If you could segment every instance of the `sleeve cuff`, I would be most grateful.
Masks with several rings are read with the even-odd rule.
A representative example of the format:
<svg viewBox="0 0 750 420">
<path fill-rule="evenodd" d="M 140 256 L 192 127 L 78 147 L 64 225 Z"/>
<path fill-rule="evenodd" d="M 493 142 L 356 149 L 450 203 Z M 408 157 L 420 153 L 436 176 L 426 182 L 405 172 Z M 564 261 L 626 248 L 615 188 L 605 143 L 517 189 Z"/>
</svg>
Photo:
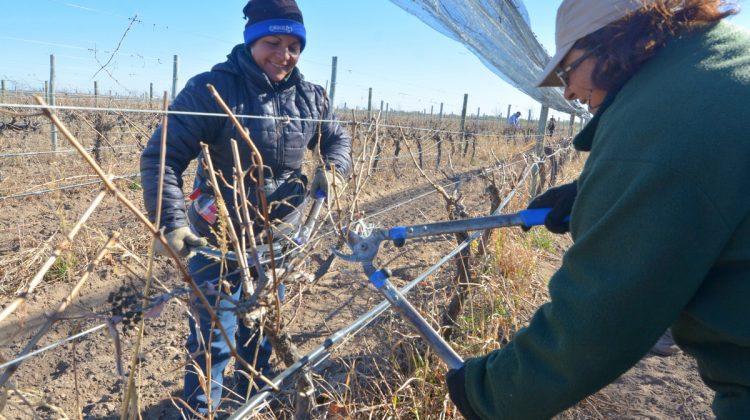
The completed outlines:
<svg viewBox="0 0 750 420">
<path fill-rule="evenodd" d="M 465 390 L 465 370 L 466 364 L 460 368 L 450 370 L 446 375 L 446 381 L 450 397 L 454 404 L 462 415 L 468 420 L 480 420 L 480 418 L 470 406 Z"/>
</svg>

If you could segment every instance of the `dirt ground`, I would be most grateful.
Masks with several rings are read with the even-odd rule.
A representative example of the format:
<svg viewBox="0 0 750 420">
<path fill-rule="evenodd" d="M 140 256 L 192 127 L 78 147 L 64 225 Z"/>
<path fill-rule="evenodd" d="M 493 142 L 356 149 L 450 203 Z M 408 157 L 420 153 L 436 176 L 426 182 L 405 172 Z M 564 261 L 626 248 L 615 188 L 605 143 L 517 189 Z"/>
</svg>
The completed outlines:
<svg viewBox="0 0 750 420">
<path fill-rule="evenodd" d="M 682 353 L 667 357 L 662 357 L 650 354 L 645 357 L 629 371 L 607 387 L 582 404 L 582 408 L 575 408 L 569 413 L 571 417 L 579 417 L 577 410 L 589 410 L 600 413 L 602 418 L 673 419 L 711 419 L 715 417 L 710 410 L 710 405 L 713 399 L 713 392 L 703 383 L 698 375 L 694 359 Z"/>
<path fill-rule="evenodd" d="M 16 356 L 71 289 L 111 231 L 123 232 L 121 246 L 94 269 L 80 296 L 33 349 L 56 343 L 81 331 L 103 325 L 112 316 L 108 296 L 122 287 L 129 291 L 141 289 L 149 240 L 144 230 L 123 207 L 109 196 L 80 234 L 71 250 L 63 254 L 64 265 L 59 265 L 19 311 L 0 324 L 0 363 Z M 118 332 L 122 349 L 118 351 L 106 325 L 80 339 L 61 344 L 24 361 L 0 396 L 0 415 L 6 418 L 60 418 L 119 419 L 125 385 L 116 365 L 129 371 L 136 334 Z M 712 392 L 701 382 L 692 359 L 682 354 L 669 357 L 647 356 L 612 384 L 557 418 L 712 418 L 710 407 Z M 0 200 L 0 310 L 12 301 L 15 291 L 26 284 L 97 193 L 97 186 Z M 291 284 L 284 307 L 285 319 L 293 340 L 304 354 L 321 345 L 329 337 L 382 301 L 355 265 L 338 262 L 313 284 Z M 179 418 L 174 397 L 180 394 L 185 358 L 183 343 L 187 334 L 185 299 L 172 299 L 158 316 L 147 319 L 137 376 L 142 418 Z M 361 214 L 370 217 L 367 221 L 378 228 L 446 220 L 444 203 L 415 171 L 409 159 L 383 163 L 362 195 Z M 389 354 L 396 344 L 384 341 L 384 337 L 413 335 L 410 330 L 389 331 L 397 325 L 391 312 L 333 350 L 332 355 L 314 370 L 320 394 L 345 395 L 350 361 L 366 359 L 371 352 Z M 5 159 L 0 166 L 0 197 L 39 190 L 39 184 L 51 188 L 94 179 L 75 154 L 63 159 L 45 156 Z M 456 245 L 452 237 L 410 242 L 402 250 L 386 246 L 379 260 L 394 270 L 394 283 L 402 285 L 428 268 Z M 477 174 L 488 159 L 464 159 L 441 166 L 443 171 L 429 170 L 429 176 L 446 183 L 446 174 L 459 181 L 467 211 L 475 216 L 488 214 L 489 200 L 484 191 L 486 184 Z M 130 151 L 104 153 L 101 165 L 121 175 L 137 171 L 137 146 Z M 154 272 L 166 290 L 183 288 L 173 263 L 160 258 Z M 331 235 L 319 241 L 307 258 L 306 271 L 313 272 L 330 256 Z M 116 182 L 126 196 L 142 207 L 139 185 L 130 178 Z M 20 135 L 0 136 L 0 153 L 16 152 Z M 552 272 L 561 259 L 559 251 L 540 262 L 543 276 Z M 347 418 L 388 417 L 386 409 L 379 411 L 348 411 Z M 290 418 L 290 408 L 278 406 L 261 414 L 265 418 Z M 446 280 L 454 270 L 453 264 L 445 264 L 427 282 Z M 330 407 L 319 412 L 321 418 L 344 418 Z M 558 238 L 556 249 L 563 250 L 570 239 Z M 134 140 L 123 134 L 121 140 L 136 145 Z M 229 413 L 239 405 L 229 403 L 225 409 Z M 423 298 L 426 294 L 418 288 L 412 293 Z M 30 142 L 26 150 L 38 150 Z M 442 418 L 443 412 L 427 418 Z M 330 232 L 330 224 L 320 230 Z"/>
</svg>

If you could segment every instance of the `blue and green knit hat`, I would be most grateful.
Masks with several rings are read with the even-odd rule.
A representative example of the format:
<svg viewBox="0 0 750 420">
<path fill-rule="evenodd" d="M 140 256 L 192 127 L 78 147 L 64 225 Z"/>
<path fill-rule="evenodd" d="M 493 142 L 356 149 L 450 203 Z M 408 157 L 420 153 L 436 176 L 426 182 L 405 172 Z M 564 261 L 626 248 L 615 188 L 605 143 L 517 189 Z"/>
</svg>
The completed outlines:
<svg viewBox="0 0 750 420">
<path fill-rule="evenodd" d="M 243 13 L 247 19 L 247 23 L 244 32 L 244 38 L 245 44 L 249 46 L 253 42 L 262 37 L 270 35 L 292 35 L 300 38 L 301 48 L 303 51 L 306 43 L 306 31 L 304 26 L 302 14 L 295 0 L 250 0 L 243 9 Z"/>
</svg>

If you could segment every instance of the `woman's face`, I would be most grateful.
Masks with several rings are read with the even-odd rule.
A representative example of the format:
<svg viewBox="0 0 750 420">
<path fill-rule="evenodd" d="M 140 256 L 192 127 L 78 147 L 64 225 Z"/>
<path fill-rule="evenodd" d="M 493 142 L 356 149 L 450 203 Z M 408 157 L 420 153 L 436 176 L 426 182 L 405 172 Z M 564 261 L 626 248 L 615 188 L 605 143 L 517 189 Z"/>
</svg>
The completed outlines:
<svg viewBox="0 0 750 420">
<path fill-rule="evenodd" d="M 256 63 L 264 72 L 272 82 L 279 82 L 285 79 L 294 68 L 298 62 L 301 51 L 301 43 L 297 37 L 289 35 L 271 35 L 260 38 L 253 43 L 250 48 L 251 54 Z"/>
<path fill-rule="evenodd" d="M 589 57 L 582 61 L 565 74 L 565 84 L 564 97 L 569 100 L 577 100 L 583 104 L 588 105 L 589 112 L 595 113 L 606 97 L 607 91 L 594 87 L 592 76 L 596 61 L 595 57 Z M 565 69 L 586 54 L 586 50 L 576 49 L 572 49 L 567 55 L 561 63 L 560 68 Z"/>
</svg>

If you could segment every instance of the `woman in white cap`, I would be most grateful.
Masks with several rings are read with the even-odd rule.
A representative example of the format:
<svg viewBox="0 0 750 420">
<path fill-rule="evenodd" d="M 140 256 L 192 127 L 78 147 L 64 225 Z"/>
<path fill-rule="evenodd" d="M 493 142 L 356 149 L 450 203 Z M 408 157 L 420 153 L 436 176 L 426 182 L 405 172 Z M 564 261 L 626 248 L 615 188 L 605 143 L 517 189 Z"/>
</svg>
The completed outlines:
<svg viewBox="0 0 750 420">
<path fill-rule="evenodd" d="M 750 239 L 750 140 L 744 127 L 750 118 L 750 34 L 722 20 L 737 10 L 719 0 L 564 0 L 558 11 L 556 30 L 557 52 L 540 77 L 539 86 L 564 86 L 566 98 L 586 104 L 595 116 L 574 140 L 576 149 L 591 152 L 576 184 L 547 192 L 536 201 L 555 209 L 546 224 L 559 231 L 570 230 L 574 241 L 549 283 L 550 298 L 506 346 L 485 356 L 468 360 L 463 368 L 449 372 L 447 382 L 451 398 L 466 418 L 549 418 L 607 385 L 638 362 L 670 325 L 677 345 L 696 358 L 702 379 L 716 392 L 712 408 L 719 419 L 750 419 Z M 702 122 L 700 115 L 713 115 L 716 123 L 709 126 Z"/>
<path fill-rule="evenodd" d="M 265 190 L 271 206 L 270 219 L 284 221 L 286 225 L 298 223 L 307 190 L 326 192 L 331 178 L 336 177 L 340 186 L 351 170 L 351 137 L 336 120 L 325 92 L 321 86 L 305 81 L 296 65 L 307 41 L 302 14 L 295 0 L 250 0 L 243 10 L 247 23 L 244 30 L 244 42 L 233 49 L 226 61 L 191 79 L 170 106 L 169 110 L 224 114 L 205 85 L 213 84 L 235 114 L 267 118 L 241 118 L 242 123 L 262 155 L 265 167 Z M 256 325 L 245 325 L 232 310 L 241 296 L 240 277 L 235 263 L 226 267 L 198 253 L 188 260 L 188 271 L 197 285 L 202 288 L 210 302 L 218 307 L 218 319 L 230 336 L 228 342 L 198 302 L 189 321 L 190 332 L 185 346 L 191 357 L 186 368 L 183 397 L 186 415 L 205 414 L 218 408 L 222 398 L 224 371 L 231 358 L 231 347 L 236 347 L 238 354 L 266 375 L 270 374 L 271 344 Z M 171 114 L 169 118 L 161 222 L 168 244 L 180 255 L 188 257 L 194 247 L 216 242 L 213 232 L 218 228 L 214 194 L 202 163 L 198 165 L 191 205 L 186 210 L 182 174 L 194 159 L 202 160 L 200 142 L 208 144 L 214 167 L 230 182 L 235 171 L 230 139 L 241 139 L 238 130 L 228 118 L 188 114 Z M 152 222 L 156 215 L 161 129 L 153 134 L 142 154 L 141 161 L 144 201 Z M 318 168 L 310 186 L 301 171 L 305 150 L 318 147 L 326 169 Z M 251 393 L 249 375 L 238 363 L 235 388 L 226 395 L 243 399 Z M 234 194 L 229 186 L 219 185 L 230 215 L 236 215 Z M 257 209 L 257 185 L 249 175 L 243 179 L 249 200 Z M 243 142 L 238 140 L 243 172 L 250 168 L 252 150 Z M 218 299 L 216 291 L 221 288 L 232 299 Z M 234 227 L 242 226 L 238 220 L 234 220 Z"/>
</svg>

